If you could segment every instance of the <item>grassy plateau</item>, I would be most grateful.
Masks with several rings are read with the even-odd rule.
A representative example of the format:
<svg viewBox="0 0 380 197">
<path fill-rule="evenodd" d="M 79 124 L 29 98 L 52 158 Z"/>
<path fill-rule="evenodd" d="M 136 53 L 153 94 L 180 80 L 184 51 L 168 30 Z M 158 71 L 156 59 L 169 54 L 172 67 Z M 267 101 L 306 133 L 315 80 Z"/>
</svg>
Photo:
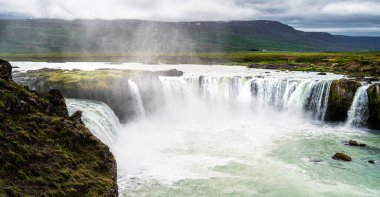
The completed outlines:
<svg viewBox="0 0 380 197">
<path fill-rule="evenodd" d="M 241 65 L 253 68 L 259 68 L 319 72 L 331 72 L 345 74 L 355 77 L 368 76 L 380 76 L 380 52 L 251 52 L 207 53 L 77 53 L 65 52 L 63 53 L 19 54 L 0 54 L 0 58 L 12 61 L 25 61 L 48 62 L 72 62 L 76 61 L 103 62 L 140 62 L 150 64 L 162 63 L 171 64 L 212 64 L 235 65 Z"/>
</svg>

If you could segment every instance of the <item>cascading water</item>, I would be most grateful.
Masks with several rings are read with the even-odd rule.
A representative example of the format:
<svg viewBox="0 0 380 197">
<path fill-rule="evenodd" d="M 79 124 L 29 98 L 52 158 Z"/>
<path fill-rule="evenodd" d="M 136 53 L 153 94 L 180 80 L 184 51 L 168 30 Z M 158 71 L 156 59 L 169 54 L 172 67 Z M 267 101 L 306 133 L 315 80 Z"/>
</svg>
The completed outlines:
<svg viewBox="0 0 380 197">
<path fill-rule="evenodd" d="M 112 148 L 112 146 L 115 141 L 117 134 L 121 127 L 119 120 L 114 113 L 105 103 L 97 101 L 78 99 L 65 99 L 68 109 L 70 115 L 79 110 L 82 111 L 82 119 L 85 124 L 93 134 L 105 144 Z"/>
<path fill-rule="evenodd" d="M 128 80 L 128 84 L 131 90 L 132 95 L 134 103 L 131 103 L 135 108 L 136 115 L 138 118 L 146 116 L 145 115 L 145 111 L 142 98 L 138 87 L 136 83 L 132 80 Z"/>
<path fill-rule="evenodd" d="M 355 94 L 352 104 L 349 110 L 347 115 L 348 115 L 346 126 L 352 126 L 359 127 L 366 126 L 368 119 L 369 115 L 368 102 L 368 95 L 367 90 L 369 86 L 370 85 L 366 84 L 360 87 L 359 87 Z"/>
<path fill-rule="evenodd" d="M 194 93 L 199 92 L 200 96 L 213 104 L 218 103 L 236 103 L 241 104 L 245 102 L 246 107 L 250 107 L 250 104 L 254 103 L 253 108 L 262 107 L 264 108 L 270 106 L 282 111 L 286 111 L 287 110 L 301 112 L 305 111 L 311 114 L 313 118 L 320 120 L 324 120 L 324 115 L 326 111 L 331 81 L 327 80 L 299 79 L 271 78 L 231 77 L 199 76 L 201 77 L 193 76 L 189 77 L 183 77 L 189 87 L 192 88 Z M 174 84 L 166 88 L 175 88 Z M 170 90 L 175 92 L 180 90 Z"/>
<path fill-rule="evenodd" d="M 160 101 L 160 109 L 149 114 L 130 121 L 121 128 L 115 137 L 106 142 L 107 136 L 115 132 L 102 128 L 109 124 L 119 123 L 102 123 L 103 119 L 110 121 L 107 114 L 109 109 L 103 109 L 103 104 L 86 100 L 79 100 L 81 105 L 75 106 L 68 102 L 71 112 L 81 109 L 84 113 L 84 121 L 91 131 L 110 146 L 116 159 L 119 191 L 120 196 L 350 196 L 380 196 L 378 160 L 380 161 L 378 134 L 370 132 L 358 132 L 350 127 L 324 123 L 320 121 L 310 121 L 310 117 L 322 121 L 329 95 L 330 84 L 332 80 L 344 78 L 340 75 L 328 74 L 323 76 L 305 72 L 280 72 L 233 66 L 121 64 L 119 68 L 163 70 L 176 68 L 185 72 L 183 77 L 159 77 L 162 84 L 157 91 L 163 91 L 165 103 Z M 150 85 L 131 81 L 127 84 L 131 90 L 131 105 L 143 115 L 145 97 L 141 98 L 138 84 L 144 96 L 152 96 L 148 99 L 159 99 L 154 95 L 143 91 L 143 87 Z M 81 64 L 85 69 L 104 68 L 110 65 L 102 63 L 69 63 L 59 64 L 64 68 L 77 68 Z M 353 116 L 365 105 L 364 87 L 357 92 L 352 108 Z M 335 161 L 330 157 L 337 152 L 344 152 L 354 159 L 350 162 Z M 352 139 L 368 144 L 367 148 L 351 147 L 341 142 Z M 23 63 L 32 68 L 49 66 L 53 68 L 57 65 L 15 62 L 24 71 Z M 369 159 L 374 160 L 375 164 L 367 163 Z M 95 115 L 86 115 L 88 110 Z"/>
</svg>

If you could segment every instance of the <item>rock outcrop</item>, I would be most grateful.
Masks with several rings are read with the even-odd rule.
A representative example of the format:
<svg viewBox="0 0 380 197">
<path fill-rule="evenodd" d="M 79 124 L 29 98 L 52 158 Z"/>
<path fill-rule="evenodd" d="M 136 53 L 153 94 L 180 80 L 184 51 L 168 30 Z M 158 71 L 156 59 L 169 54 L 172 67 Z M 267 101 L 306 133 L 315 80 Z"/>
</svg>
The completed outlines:
<svg viewBox="0 0 380 197">
<path fill-rule="evenodd" d="M 0 196 L 118 196 L 116 177 L 116 162 L 108 147 L 92 135 L 80 119 L 80 111 L 69 118 L 63 96 L 56 90 L 52 90 L 47 93 L 32 91 L 13 82 L 9 70 L 9 63 L 1 63 L 0 78 Z"/>
<path fill-rule="evenodd" d="M 347 118 L 347 113 L 352 103 L 357 89 L 361 86 L 361 82 L 350 80 L 343 79 L 339 80 L 334 80 L 331 85 L 330 90 L 327 109 L 326 111 L 325 118 L 326 121 L 345 121 Z"/>
<path fill-rule="evenodd" d="M 357 141 L 353 140 L 349 140 L 347 143 L 347 145 L 352 146 L 354 146 L 365 147 L 366 145 L 367 144 L 359 143 Z"/>
<path fill-rule="evenodd" d="M 380 130 L 380 84 L 374 84 L 368 88 L 368 99 L 369 115 L 368 124 L 370 128 Z"/>
<path fill-rule="evenodd" d="M 0 78 L 5 79 L 3 80 L 7 80 L 12 79 L 12 67 L 9 62 L 8 62 L 4 60 L 0 59 Z"/>
<path fill-rule="evenodd" d="M 182 71 L 175 70 L 161 71 L 156 72 L 127 70 L 101 69 L 93 71 L 85 71 L 75 70 L 71 71 L 55 69 L 40 69 L 42 70 L 29 71 L 25 73 L 18 73 L 13 76 L 16 82 L 29 87 L 34 90 L 45 92 L 51 89 L 58 89 L 66 98 L 73 98 L 99 100 L 107 104 L 115 113 L 123 124 L 136 116 L 136 110 L 133 104 L 137 102 L 134 93 L 131 89 L 129 79 L 138 85 L 142 101 L 147 114 L 155 111 L 164 103 L 163 87 L 159 79 L 158 75 L 173 76 L 179 76 L 183 74 Z"/>
<path fill-rule="evenodd" d="M 350 157 L 347 155 L 343 153 L 336 153 L 333 157 L 332 155 L 332 159 L 336 160 L 347 161 L 352 161 L 351 157 Z"/>
</svg>

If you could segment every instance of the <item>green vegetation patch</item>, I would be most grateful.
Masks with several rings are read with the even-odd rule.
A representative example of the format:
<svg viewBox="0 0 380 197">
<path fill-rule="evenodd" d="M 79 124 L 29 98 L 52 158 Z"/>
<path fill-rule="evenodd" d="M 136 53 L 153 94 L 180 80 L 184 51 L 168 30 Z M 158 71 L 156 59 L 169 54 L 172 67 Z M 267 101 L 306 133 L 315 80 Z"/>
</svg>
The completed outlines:
<svg viewBox="0 0 380 197">
<path fill-rule="evenodd" d="M 52 93 L 39 93 L 31 91 L 10 81 L 0 79 L 0 86 L 0 196 L 111 196 L 117 194 L 116 175 L 116 163 L 107 146 L 94 137 L 84 125 L 76 122 L 66 115 L 67 111 L 65 104 L 60 103 Z"/>
</svg>

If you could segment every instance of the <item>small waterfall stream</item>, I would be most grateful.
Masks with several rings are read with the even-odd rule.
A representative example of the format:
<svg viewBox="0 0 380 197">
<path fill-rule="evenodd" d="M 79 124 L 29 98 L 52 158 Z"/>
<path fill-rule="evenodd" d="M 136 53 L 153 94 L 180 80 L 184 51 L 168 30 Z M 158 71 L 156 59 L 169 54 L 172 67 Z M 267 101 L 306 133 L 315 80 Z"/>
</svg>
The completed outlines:
<svg viewBox="0 0 380 197">
<path fill-rule="evenodd" d="M 362 86 L 356 91 L 352 104 L 348 112 L 348 116 L 346 124 L 346 126 L 350 126 L 361 127 L 366 126 L 367 121 L 369 116 L 368 101 L 368 95 L 367 90 L 369 86 L 370 85 L 366 84 Z"/>
<path fill-rule="evenodd" d="M 138 119 L 140 117 L 145 117 L 145 111 L 142 98 L 140 92 L 139 88 L 136 83 L 132 80 L 128 80 L 128 84 L 132 92 L 131 91 L 133 98 L 133 102 L 135 102 L 130 105 L 133 105 L 135 107 L 135 111 Z"/>
</svg>

